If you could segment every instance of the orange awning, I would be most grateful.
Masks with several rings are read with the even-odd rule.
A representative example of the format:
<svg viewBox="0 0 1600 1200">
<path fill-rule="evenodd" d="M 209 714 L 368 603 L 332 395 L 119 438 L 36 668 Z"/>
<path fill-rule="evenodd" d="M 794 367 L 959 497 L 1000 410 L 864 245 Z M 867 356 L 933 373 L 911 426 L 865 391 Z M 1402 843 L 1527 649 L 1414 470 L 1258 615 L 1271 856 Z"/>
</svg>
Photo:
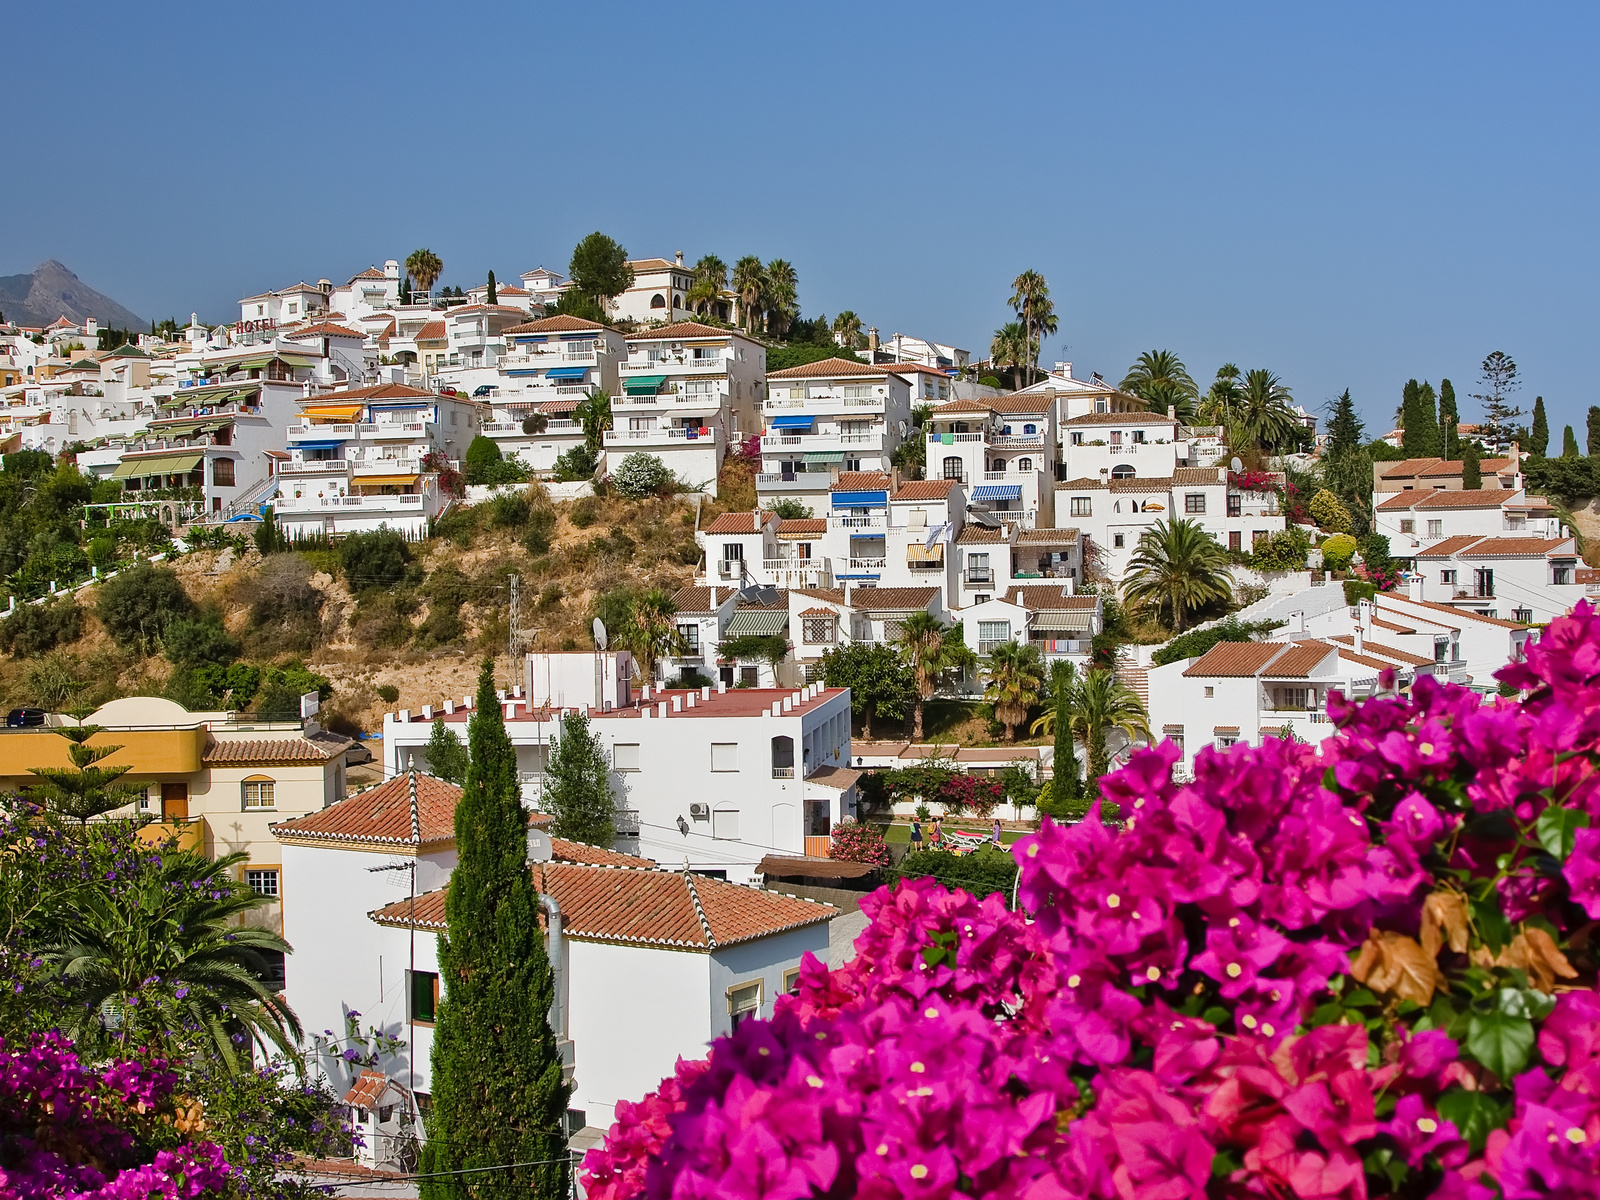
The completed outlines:
<svg viewBox="0 0 1600 1200">
<path fill-rule="evenodd" d="M 307 406 L 301 410 L 304 415 L 311 418 L 337 419 L 345 421 L 352 420 L 362 413 L 364 406 L 359 404 L 329 405 L 317 405 Z"/>
<path fill-rule="evenodd" d="M 417 474 L 407 475 L 387 475 L 357 476 L 353 481 L 356 486 L 407 486 L 417 483 L 421 477 Z"/>
</svg>

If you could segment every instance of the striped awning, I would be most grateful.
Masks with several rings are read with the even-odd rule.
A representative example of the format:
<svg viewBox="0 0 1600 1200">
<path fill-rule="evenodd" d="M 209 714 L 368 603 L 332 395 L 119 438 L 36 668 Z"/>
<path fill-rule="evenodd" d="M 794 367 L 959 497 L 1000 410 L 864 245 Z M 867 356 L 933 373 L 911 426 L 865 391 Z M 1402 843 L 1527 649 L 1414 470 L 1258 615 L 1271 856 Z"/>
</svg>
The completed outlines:
<svg viewBox="0 0 1600 1200">
<path fill-rule="evenodd" d="M 735 610 L 730 618 L 724 633 L 725 638 L 750 635 L 773 636 L 787 632 L 789 613 L 785 610 L 759 609 Z"/>
<path fill-rule="evenodd" d="M 1031 625 L 1031 629 L 1043 631 L 1086 631 L 1091 627 L 1092 609 L 1036 612 Z"/>
<path fill-rule="evenodd" d="M 803 456 L 803 461 L 808 464 L 814 463 L 829 464 L 841 464 L 844 460 L 844 451 L 804 451 Z"/>
<path fill-rule="evenodd" d="M 417 483 L 420 477 L 416 474 L 398 474 L 396 475 L 382 475 L 358 476 L 353 479 L 354 484 L 361 487 L 370 486 L 407 486 Z"/>
<path fill-rule="evenodd" d="M 919 543 L 914 543 L 907 546 L 907 562 L 921 562 L 942 563 L 944 559 L 944 543 L 936 542 L 931 548 Z"/>
<path fill-rule="evenodd" d="M 159 475 L 186 474 L 197 469 L 204 458 L 203 454 L 180 454 L 123 460 L 112 473 L 111 478 L 140 478 Z"/>
<path fill-rule="evenodd" d="M 315 420 L 319 418 L 340 421 L 349 421 L 361 415 L 364 406 L 359 403 L 354 404 L 328 405 L 314 405 L 303 407 L 302 414 Z"/>
<path fill-rule="evenodd" d="M 1022 496 L 1021 484 L 995 484 L 993 485 L 980 485 L 974 489 L 973 500 L 1020 500 Z"/>
</svg>

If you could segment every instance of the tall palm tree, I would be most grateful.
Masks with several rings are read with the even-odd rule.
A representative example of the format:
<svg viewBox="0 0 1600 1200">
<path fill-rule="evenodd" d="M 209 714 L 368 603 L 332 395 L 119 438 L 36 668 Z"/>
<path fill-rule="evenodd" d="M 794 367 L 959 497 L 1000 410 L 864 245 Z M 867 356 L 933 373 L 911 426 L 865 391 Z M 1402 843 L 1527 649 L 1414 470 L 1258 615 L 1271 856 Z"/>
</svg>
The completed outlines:
<svg viewBox="0 0 1600 1200">
<path fill-rule="evenodd" d="M 731 283 L 739 302 L 739 323 L 748 332 L 754 332 L 756 322 L 760 317 L 767 285 L 765 269 L 759 258 L 753 255 L 746 255 L 737 260 L 732 271 Z"/>
<path fill-rule="evenodd" d="M 442 260 L 430 250 L 423 248 L 415 251 L 407 258 L 405 267 L 420 288 L 427 293 L 442 274 L 443 268 Z"/>
<path fill-rule="evenodd" d="M 1009 322 L 996 331 L 990 346 L 991 363 L 997 368 L 1009 367 L 1012 373 L 1014 389 L 1021 389 L 1021 374 L 1028 360 L 1029 342 L 1025 329 L 1020 322 Z"/>
<path fill-rule="evenodd" d="M 1292 397 L 1290 391 L 1273 372 L 1265 369 L 1253 369 L 1245 374 L 1235 409 L 1235 419 L 1243 435 L 1263 451 L 1273 451 L 1293 442 L 1298 421 L 1290 403 Z"/>
<path fill-rule="evenodd" d="M 1241 394 L 1240 380 L 1242 372 L 1235 364 L 1226 363 L 1217 369 L 1215 378 L 1200 404 L 1199 415 L 1202 420 L 1213 425 L 1226 426 L 1231 422 Z"/>
<path fill-rule="evenodd" d="M 765 266 L 766 287 L 764 301 L 767 330 L 775 336 L 783 336 L 799 314 L 797 273 L 791 263 L 782 259 L 774 259 Z"/>
<path fill-rule="evenodd" d="M 586 394 L 583 400 L 578 402 L 573 411 L 574 419 L 579 421 L 584 431 L 587 449 L 594 455 L 599 455 L 603 442 L 603 433 L 613 428 L 613 414 L 610 394 L 596 387 Z"/>
<path fill-rule="evenodd" d="M 1121 390 L 1144 400 L 1154 410 L 1159 402 L 1161 412 L 1172 402 L 1168 397 L 1175 392 L 1196 400 L 1199 390 L 1180 358 L 1170 351 L 1164 349 L 1141 353 L 1118 386 Z"/>
<path fill-rule="evenodd" d="M 727 286 L 727 266 L 717 255 L 708 254 L 701 257 L 695 265 L 692 278 L 692 285 L 686 297 L 688 307 L 698 314 L 708 312 Z"/>
<path fill-rule="evenodd" d="M 1059 325 L 1049 293 L 1048 282 L 1038 271 L 1025 270 L 1012 281 L 1012 294 L 1009 301 L 1022 323 L 1029 348 L 1030 365 L 1036 369 L 1042 334 L 1055 332 Z"/>
<path fill-rule="evenodd" d="M 1118 679 L 1113 671 L 1106 669 L 1090 670 L 1077 685 L 1074 719 L 1087 747 L 1089 779 L 1097 780 L 1108 771 L 1107 735 L 1114 730 L 1122 731 L 1131 740 L 1137 737 L 1149 738 L 1148 715 L 1136 694 Z"/>
<path fill-rule="evenodd" d="M 839 344 L 847 350 L 855 350 L 864 346 L 863 324 L 860 318 L 851 310 L 845 310 L 838 314 L 832 323 L 831 330 Z"/>
<path fill-rule="evenodd" d="M 658 587 L 651 589 L 633 600 L 624 639 L 628 648 L 640 662 L 646 680 L 653 680 L 655 664 L 662 657 L 681 652 L 684 642 L 676 626 L 677 606 L 666 591 Z"/>
<path fill-rule="evenodd" d="M 1044 660 L 1037 646 L 1012 641 L 995 647 L 990 654 L 985 699 L 994 704 L 996 717 L 1004 727 L 1007 742 L 1015 741 L 1016 726 L 1026 719 L 1028 713 L 1039 701 L 1044 689 Z"/>
<path fill-rule="evenodd" d="M 976 657 L 961 639 L 960 626 L 948 626 L 927 611 L 913 612 L 903 623 L 900 634 L 894 640 L 912 674 L 916 693 L 913 703 L 913 741 L 921 741 L 924 734 L 924 703 L 931 698 L 941 676 L 976 662 Z"/>
<path fill-rule="evenodd" d="M 249 1055 L 236 1059 L 232 1035 L 237 1030 L 266 1050 L 268 1041 L 288 1053 L 302 1034 L 298 1020 L 287 1004 L 261 981 L 271 955 L 289 953 L 290 946 L 275 932 L 239 921 L 267 901 L 233 879 L 249 856 L 242 852 L 211 860 L 192 852 L 164 849 L 153 866 L 142 866 L 124 874 L 121 888 L 94 889 L 78 899 L 66 917 L 61 939 L 46 955 L 68 996 L 60 1017 L 73 1036 L 92 1035 L 108 1015 L 116 1014 L 125 1029 L 150 1043 L 172 1045 L 188 1024 L 210 1038 L 221 1056 L 234 1069 L 249 1069 Z"/>
<path fill-rule="evenodd" d="M 1171 607 L 1175 630 L 1183 632 L 1188 614 L 1208 603 L 1232 597 L 1232 582 L 1226 554 L 1221 545 L 1195 521 L 1179 518 L 1158 522 L 1143 533 L 1132 557 L 1122 586 L 1126 600 L 1154 608 Z"/>
</svg>

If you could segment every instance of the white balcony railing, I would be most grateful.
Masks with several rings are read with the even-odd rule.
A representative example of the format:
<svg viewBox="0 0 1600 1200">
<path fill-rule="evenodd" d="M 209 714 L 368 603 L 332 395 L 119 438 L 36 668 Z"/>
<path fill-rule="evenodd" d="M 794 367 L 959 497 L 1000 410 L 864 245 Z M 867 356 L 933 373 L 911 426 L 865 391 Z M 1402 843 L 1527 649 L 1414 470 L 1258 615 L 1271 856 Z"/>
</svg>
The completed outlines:
<svg viewBox="0 0 1600 1200">
<path fill-rule="evenodd" d="M 353 424 L 300 424 L 287 427 L 287 435 L 289 442 L 301 439 L 325 439 L 356 436 L 357 426 Z"/>
<path fill-rule="evenodd" d="M 867 516 L 843 516 L 835 515 L 830 518 L 831 523 L 840 528 L 851 529 L 885 529 L 887 522 L 886 516 L 880 514 Z"/>
<path fill-rule="evenodd" d="M 853 571 L 883 571 L 886 566 L 886 558 L 849 558 L 849 569 Z"/>
<path fill-rule="evenodd" d="M 981 442 L 985 440 L 985 435 L 981 433 L 956 433 L 949 435 L 945 435 L 937 433 L 930 433 L 927 438 L 930 445 L 943 443 L 945 436 L 951 437 L 954 443 L 966 443 Z"/>
<path fill-rule="evenodd" d="M 276 469 L 279 476 L 343 473 L 347 473 L 351 462 L 346 459 L 339 459 L 296 461 L 280 463 Z"/>
</svg>

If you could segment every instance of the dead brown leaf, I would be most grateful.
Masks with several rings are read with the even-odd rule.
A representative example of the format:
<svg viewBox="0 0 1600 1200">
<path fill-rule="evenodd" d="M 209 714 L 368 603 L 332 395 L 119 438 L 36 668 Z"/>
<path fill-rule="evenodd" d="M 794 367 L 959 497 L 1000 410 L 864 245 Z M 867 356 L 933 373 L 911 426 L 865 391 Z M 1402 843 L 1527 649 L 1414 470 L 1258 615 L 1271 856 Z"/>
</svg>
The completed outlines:
<svg viewBox="0 0 1600 1200">
<path fill-rule="evenodd" d="M 1469 944 L 1469 923 L 1465 901 L 1459 893 L 1446 890 L 1430 894 L 1424 901 L 1420 933 L 1422 950 L 1434 960 L 1446 943 L 1453 952 L 1465 953 Z"/>
<path fill-rule="evenodd" d="M 1535 989 L 1548 993 L 1552 992 L 1557 977 L 1567 979 L 1576 978 L 1578 974 L 1548 932 L 1536 927 L 1527 927 L 1514 938 L 1495 960 L 1494 966 L 1524 969 Z"/>
<path fill-rule="evenodd" d="M 1398 933 L 1373 929 L 1351 968 L 1351 975 L 1375 992 L 1392 994 L 1399 999 L 1410 999 L 1423 1006 L 1431 1003 L 1434 991 L 1443 984 L 1434 956 L 1427 954 L 1416 940 Z"/>
</svg>

